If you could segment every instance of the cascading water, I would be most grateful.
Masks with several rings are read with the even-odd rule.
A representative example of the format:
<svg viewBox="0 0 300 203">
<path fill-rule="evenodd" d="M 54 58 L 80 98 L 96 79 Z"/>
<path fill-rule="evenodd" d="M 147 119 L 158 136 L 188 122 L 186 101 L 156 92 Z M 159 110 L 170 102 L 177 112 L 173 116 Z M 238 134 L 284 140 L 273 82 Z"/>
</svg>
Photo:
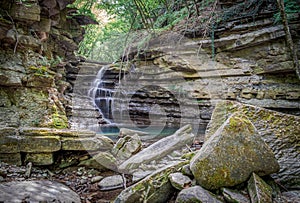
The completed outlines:
<svg viewBox="0 0 300 203">
<path fill-rule="evenodd" d="M 107 123 L 110 124 L 112 123 L 112 108 L 111 108 L 113 101 L 113 92 L 114 82 L 110 80 L 106 77 L 105 73 L 106 73 L 108 68 L 107 66 L 103 66 L 99 71 L 94 82 L 93 81 L 93 86 L 89 91 L 89 95 L 93 100 L 95 104 L 95 106 L 102 115 L 102 119 Z"/>
</svg>

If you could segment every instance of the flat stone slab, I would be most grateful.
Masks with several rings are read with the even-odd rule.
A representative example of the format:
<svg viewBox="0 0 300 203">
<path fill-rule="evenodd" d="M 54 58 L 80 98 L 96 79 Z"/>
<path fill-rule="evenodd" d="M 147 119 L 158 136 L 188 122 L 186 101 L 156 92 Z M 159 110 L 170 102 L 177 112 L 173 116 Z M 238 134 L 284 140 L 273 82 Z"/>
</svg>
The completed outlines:
<svg viewBox="0 0 300 203">
<path fill-rule="evenodd" d="M 124 183 L 123 182 L 123 177 L 120 175 L 113 175 L 115 176 L 110 176 L 102 179 L 98 184 L 99 187 L 101 191 L 112 190 L 122 188 Z"/>
<path fill-rule="evenodd" d="M 62 184 L 57 182 L 47 181 L 26 181 L 22 182 L 12 181 L 4 184 L 0 184 L 0 202 L 69 202 L 80 203 L 81 201 L 79 195 L 66 186 Z"/>
</svg>

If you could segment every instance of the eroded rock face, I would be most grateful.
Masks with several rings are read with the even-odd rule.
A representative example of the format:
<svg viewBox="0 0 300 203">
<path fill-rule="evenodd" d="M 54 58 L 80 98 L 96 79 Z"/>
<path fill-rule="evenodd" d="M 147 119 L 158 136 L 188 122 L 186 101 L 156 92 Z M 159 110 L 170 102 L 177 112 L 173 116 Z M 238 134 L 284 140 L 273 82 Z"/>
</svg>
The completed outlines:
<svg viewBox="0 0 300 203">
<path fill-rule="evenodd" d="M 20 128 L 6 127 L 4 128 L 0 128 L 0 141 L 1 147 L 0 154 L 1 152 L 0 160 L 8 163 L 20 165 L 22 161 L 27 162 L 31 162 L 35 165 L 49 165 L 53 164 L 55 160 L 53 154 L 54 152 L 63 151 L 92 151 L 96 150 L 101 151 L 110 151 L 113 147 L 113 142 L 109 137 L 98 135 L 95 132 L 86 130 L 77 130 L 42 128 L 28 128 L 30 127 Z M 21 158 L 21 153 L 25 154 L 23 161 Z M 88 165 L 92 163 L 84 163 Z M 94 164 L 95 167 L 98 164 Z"/>
<path fill-rule="evenodd" d="M 223 187 L 237 185 L 247 180 L 253 172 L 257 172 L 260 176 L 271 174 L 276 172 L 280 169 L 278 163 L 272 151 L 266 143 L 262 139 L 252 123 L 242 114 L 235 113 L 230 117 L 224 123 L 205 143 L 198 153 L 191 159 L 190 167 L 198 184 L 207 189 L 217 189 Z"/>
<path fill-rule="evenodd" d="M 69 128 L 66 110 L 71 101 L 65 95 L 67 88 L 69 92 L 72 85 L 69 83 L 67 75 L 68 71 L 65 66 L 68 60 L 77 63 L 81 60 L 73 53 L 78 49 L 78 45 L 83 38 L 84 29 L 81 25 L 91 24 L 97 23 L 82 15 L 74 17 L 69 11 L 68 5 L 72 4 L 75 0 L 30 0 L 14 1 L 0 0 L 1 7 L 0 16 L 1 25 L 0 32 L 0 44 L 1 48 L 0 55 L 0 93 L 1 97 L 0 108 L 0 125 L 13 127 L 26 126 L 64 128 Z"/>
<path fill-rule="evenodd" d="M 217 104 L 213 114 L 212 119 L 208 127 L 206 134 L 207 141 L 229 117 L 236 112 L 241 112 L 247 116 L 248 118 L 254 125 L 262 139 L 268 144 L 274 153 L 277 160 L 280 166 L 280 171 L 272 176 L 274 178 L 286 187 L 299 188 L 300 179 L 299 166 L 300 168 L 299 162 L 300 156 L 298 148 L 299 142 L 300 130 L 299 126 L 300 118 L 296 116 L 281 113 L 249 105 L 245 105 L 237 102 L 229 101 L 224 101 Z"/>
</svg>

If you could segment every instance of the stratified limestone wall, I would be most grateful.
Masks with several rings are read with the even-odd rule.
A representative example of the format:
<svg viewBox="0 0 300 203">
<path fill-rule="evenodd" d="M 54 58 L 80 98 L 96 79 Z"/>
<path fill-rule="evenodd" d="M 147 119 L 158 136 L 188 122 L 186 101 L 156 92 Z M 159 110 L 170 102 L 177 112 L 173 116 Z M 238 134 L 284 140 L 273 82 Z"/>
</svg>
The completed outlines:
<svg viewBox="0 0 300 203">
<path fill-rule="evenodd" d="M 5 127 L 0 129 L 0 160 L 9 163 L 19 165 L 23 163 L 31 162 L 35 165 L 51 165 L 56 161 L 54 155 L 57 152 L 63 153 L 69 151 L 104 151 L 112 149 L 114 143 L 109 138 L 99 135 L 94 132 L 85 130 L 61 130 L 46 128 L 19 128 Z M 21 156 L 22 153 L 25 156 Z"/>
<path fill-rule="evenodd" d="M 105 149 L 106 147 L 101 144 L 101 139 L 96 136 L 94 132 L 82 132 L 54 129 L 64 129 L 70 127 L 67 118 L 71 104 L 70 95 L 65 94 L 72 91 L 72 79 L 67 77 L 67 73 L 77 72 L 74 66 L 81 61 L 74 53 L 78 48 L 78 44 L 83 38 L 84 30 L 81 25 L 96 23 L 87 17 L 79 15 L 75 16 L 76 9 L 67 7 L 75 0 L 26 0 L 18 1 L 0 0 L 1 7 L 0 12 L 0 134 L 0 160 L 14 164 L 32 162 L 37 165 L 48 165 L 54 162 L 54 153 L 62 151 L 79 151 Z M 27 127 L 47 127 L 47 129 L 32 129 Z"/>
<path fill-rule="evenodd" d="M 112 65 L 108 70 L 117 72 L 121 69 L 127 73 L 126 77 L 121 78 L 123 84 L 119 85 L 116 81 L 115 87 L 118 91 L 124 93 L 123 98 L 129 98 L 129 108 L 124 110 L 130 112 L 130 120 L 139 125 L 150 125 L 149 113 L 152 105 L 158 105 L 164 110 L 160 112 L 152 112 L 155 118 L 151 121 L 151 125 L 158 125 L 163 122 L 163 118 L 167 117 L 167 124 L 178 126 L 182 121 L 199 126 L 200 132 L 204 133 L 206 126 L 210 119 L 215 103 L 219 100 L 234 100 L 242 103 L 254 105 L 295 115 L 300 115 L 300 82 L 296 75 L 292 60 L 285 42 L 285 35 L 282 24 L 274 24 L 273 11 L 266 10 L 258 14 L 255 19 L 248 17 L 237 19 L 229 19 L 218 26 L 215 30 L 214 41 L 211 37 L 189 39 L 177 33 L 168 33 L 154 37 L 147 43 L 146 48 L 138 51 L 131 51 L 127 56 L 130 62 Z M 295 15 L 289 23 L 295 46 L 299 53 L 300 48 L 299 43 L 300 20 L 299 15 Z M 121 104 L 115 106 L 115 111 L 123 111 Z M 195 101 L 199 107 L 199 111 L 188 107 L 195 106 Z M 118 101 L 118 96 L 115 96 L 114 101 Z"/>
<path fill-rule="evenodd" d="M 0 55 L 0 126 L 9 126 L 13 127 L 26 126 L 63 128 L 69 127 L 67 117 L 68 113 L 66 110 L 71 104 L 70 98 L 66 95 L 66 91 L 72 91 L 72 85 L 66 74 L 73 70 L 73 65 L 79 63 L 80 59 L 76 57 L 74 51 L 78 50 L 78 44 L 83 38 L 84 30 L 81 25 L 97 23 L 87 17 L 79 15 L 74 15 L 77 9 L 66 7 L 75 0 L 30 0 L 14 1 L 0 0 L 1 7 L 0 12 L 0 44 L 1 48 Z"/>
</svg>

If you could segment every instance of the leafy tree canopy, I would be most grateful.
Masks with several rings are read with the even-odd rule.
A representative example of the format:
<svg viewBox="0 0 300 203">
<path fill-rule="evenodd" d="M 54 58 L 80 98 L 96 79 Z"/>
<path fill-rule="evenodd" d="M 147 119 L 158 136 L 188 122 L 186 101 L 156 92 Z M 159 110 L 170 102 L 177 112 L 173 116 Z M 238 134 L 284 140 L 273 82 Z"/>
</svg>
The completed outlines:
<svg viewBox="0 0 300 203">
<path fill-rule="evenodd" d="M 76 0 L 73 5 L 79 10 L 79 14 L 87 15 L 98 21 L 100 25 L 90 25 L 86 26 L 86 32 L 84 40 L 80 45 L 79 54 L 83 55 L 89 58 L 102 61 L 113 62 L 120 58 L 124 50 L 132 41 L 137 40 L 143 43 L 146 39 L 144 32 L 152 34 L 161 31 L 173 29 L 177 31 L 192 29 L 210 29 L 220 22 L 224 21 L 243 13 L 240 11 L 247 11 L 245 15 L 254 16 L 263 7 L 270 4 L 275 5 L 276 11 L 276 0 L 248 0 L 226 10 L 222 14 L 216 13 L 216 6 L 219 0 Z M 299 0 L 285 0 L 285 8 L 287 15 L 300 12 Z M 274 18 L 275 22 L 280 22 L 280 17 L 279 12 L 275 12 Z"/>
</svg>

